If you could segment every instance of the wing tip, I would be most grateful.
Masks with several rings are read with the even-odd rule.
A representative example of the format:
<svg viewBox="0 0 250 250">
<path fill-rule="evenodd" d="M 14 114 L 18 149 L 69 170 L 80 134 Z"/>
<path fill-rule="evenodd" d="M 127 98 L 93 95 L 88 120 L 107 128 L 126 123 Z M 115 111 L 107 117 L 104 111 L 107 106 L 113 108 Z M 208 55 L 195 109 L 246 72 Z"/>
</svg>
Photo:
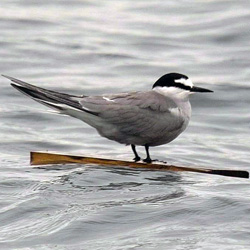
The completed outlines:
<svg viewBox="0 0 250 250">
<path fill-rule="evenodd" d="M 2 74 L 0 75 L 10 80 L 14 79 L 13 78 L 4 74 Z"/>
</svg>

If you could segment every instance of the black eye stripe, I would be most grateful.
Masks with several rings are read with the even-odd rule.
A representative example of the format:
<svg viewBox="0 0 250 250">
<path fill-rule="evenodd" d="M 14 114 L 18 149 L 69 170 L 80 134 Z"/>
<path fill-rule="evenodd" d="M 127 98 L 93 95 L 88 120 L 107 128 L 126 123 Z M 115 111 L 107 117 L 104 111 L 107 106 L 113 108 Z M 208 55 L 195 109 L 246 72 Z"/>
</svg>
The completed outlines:
<svg viewBox="0 0 250 250">
<path fill-rule="evenodd" d="M 181 83 L 176 83 L 171 86 L 175 87 L 186 90 L 191 90 L 191 87 L 183 84 Z"/>
<path fill-rule="evenodd" d="M 191 87 L 183 84 L 181 83 L 175 83 L 177 82 L 169 84 L 167 86 L 164 84 L 160 84 L 162 85 L 158 84 L 153 86 L 153 88 L 155 87 L 159 87 L 157 86 L 162 87 L 174 87 L 186 90 L 191 90 Z"/>
</svg>

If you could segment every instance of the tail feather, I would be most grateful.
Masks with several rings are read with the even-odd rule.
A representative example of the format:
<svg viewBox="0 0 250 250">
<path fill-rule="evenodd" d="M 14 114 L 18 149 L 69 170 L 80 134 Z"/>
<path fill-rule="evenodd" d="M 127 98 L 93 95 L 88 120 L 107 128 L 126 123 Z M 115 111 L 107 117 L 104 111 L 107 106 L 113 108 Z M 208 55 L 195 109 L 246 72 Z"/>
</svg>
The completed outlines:
<svg viewBox="0 0 250 250">
<path fill-rule="evenodd" d="M 76 110 L 82 111 L 98 116 L 98 113 L 90 111 L 83 107 L 82 106 L 79 101 L 86 96 L 67 95 L 69 94 L 60 93 L 35 86 L 12 77 L 2 75 L 5 77 L 9 79 L 15 83 L 11 83 L 11 85 L 22 93 L 28 96 L 38 102 L 55 109 L 61 112 L 69 108 L 78 109 Z"/>
<path fill-rule="evenodd" d="M 49 98 L 45 95 L 38 92 L 33 91 L 33 90 L 25 88 L 21 86 L 15 85 L 17 84 L 11 84 L 13 87 L 22 93 L 26 95 L 36 101 L 40 103 L 56 110 L 62 112 L 64 109 L 58 105 L 56 105 L 56 103 L 59 104 L 56 101 Z"/>
</svg>

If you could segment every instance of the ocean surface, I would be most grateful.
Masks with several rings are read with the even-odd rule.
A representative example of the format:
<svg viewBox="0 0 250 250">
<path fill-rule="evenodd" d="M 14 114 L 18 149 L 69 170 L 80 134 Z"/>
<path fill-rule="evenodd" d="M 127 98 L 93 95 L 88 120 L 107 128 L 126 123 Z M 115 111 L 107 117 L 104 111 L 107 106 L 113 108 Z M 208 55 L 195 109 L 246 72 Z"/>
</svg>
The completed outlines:
<svg viewBox="0 0 250 250">
<path fill-rule="evenodd" d="M 52 90 L 75 94 L 92 95 L 151 89 L 154 82 L 162 75 L 169 72 L 178 72 L 188 75 L 196 85 L 214 90 L 212 94 L 197 94 L 190 97 L 193 110 L 192 119 L 186 131 L 170 144 L 150 149 L 152 157 L 180 166 L 204 167 L 217 169 L 250 170 L 250 1 L 193 1 L 140 1 L 54 0 L 3 0 L 0 5 L 0 73 L 15 77 Z M 58 115 L 21 94 L 11 87 L 8 80 L 2 77 L 0 81 L 0 249 L 59 249 L 90 249 L 135 250 L 154 249 L 187 250 L 200 249 L 241 250 L 250 249 L 250 179 L 244 179 L 202 174 L 138 170 L 89 165 L 50 165 L 41 167 L 29 166 L 29 151 L 45 151 L 129 160 L 133 157 L 131 148 L 100 137 L 93 128 L 76 119 Z M 145 156 L 144 148 L 140 147 L 138 151 L 140 155 Z"/>
</svg>

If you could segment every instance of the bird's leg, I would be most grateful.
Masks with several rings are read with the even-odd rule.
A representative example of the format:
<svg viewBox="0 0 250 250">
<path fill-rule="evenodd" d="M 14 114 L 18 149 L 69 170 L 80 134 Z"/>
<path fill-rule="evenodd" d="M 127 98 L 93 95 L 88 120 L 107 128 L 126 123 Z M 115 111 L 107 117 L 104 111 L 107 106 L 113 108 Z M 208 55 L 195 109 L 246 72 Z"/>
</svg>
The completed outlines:
<svg viewBox="0 0 250 250">
<path fill-rule="evenodd" d="M 152 161 L 149 154 L 149 147 L 146 143 L 145 148 L 147 156 L 146 159 L 142 160 L 147 163 L 151 163 Z"/>
<path fill-rule="evenodd" d="M 139 156 L 136 151 L 136 148 L 134 144 L 131 144 L 131 147 L 135 156 L 135 158 L 133 159 L 135 162 L 140 161 L 141 158 Z"/>
</svg>

